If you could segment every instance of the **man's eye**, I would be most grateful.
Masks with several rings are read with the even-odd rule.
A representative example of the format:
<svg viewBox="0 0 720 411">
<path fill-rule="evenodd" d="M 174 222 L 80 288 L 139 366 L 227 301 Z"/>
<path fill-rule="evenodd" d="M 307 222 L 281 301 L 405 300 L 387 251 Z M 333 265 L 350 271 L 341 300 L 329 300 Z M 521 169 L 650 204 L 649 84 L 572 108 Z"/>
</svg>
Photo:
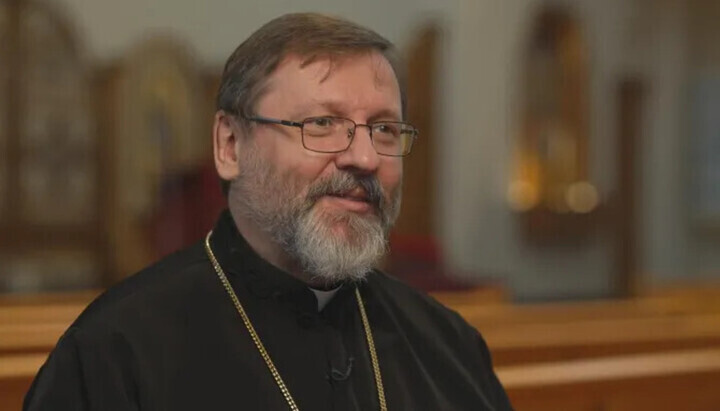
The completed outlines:
<svg viewBox="0 0 720 411">
<path fill-rule="evenodd" d="M 398 128 L 391 124 L 384 124 L 380 123 L 382 124 L 376 124 L 374 127 L 374 132 L 386 135 L 396 136 L 400 133 L 399 132 Z"/>
<path fill-rule="evenodd" d="M 318 117 L 320 118 L 313 118 L 311 122 L 312 126 L 317 127 L 330 127 L 332 126 L 334 122 L 332 118 L 322 117 Z"/>
</svg>

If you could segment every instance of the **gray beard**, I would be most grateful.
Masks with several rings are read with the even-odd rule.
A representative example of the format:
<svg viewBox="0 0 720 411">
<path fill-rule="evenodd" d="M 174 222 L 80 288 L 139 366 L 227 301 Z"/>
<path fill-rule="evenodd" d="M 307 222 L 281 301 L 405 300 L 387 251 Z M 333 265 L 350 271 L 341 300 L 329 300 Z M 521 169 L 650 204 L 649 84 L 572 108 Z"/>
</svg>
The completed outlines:
<svg viewBox="0 0 720 411">
<path fill-rule="evenodd" d="M 303 184 L 291 175 L 282 175 L 253 148 L 241 154 L 241 173 L 231 184 L 229 200 L 231 211 L 240 213 L 267 233 L 313 283 L 334 284 L 346 281 L 358 281 L 364 279 L 386 252 L 388 233 L 399 213 L 400 203 L 400 188 L 390 195 L 391 200 L 387 201 L 376 176 L 361 176 L 345 171 L 339 171 L 329 177 L 311 184 L 306 195 L 302 196 Z M 351 190 L 360 185 L 368 194 L 369 201 L 375 208 L 376 214 L 362 215 L 351 212 L 321 210 L 315 207 L 316 202 L 325 195 Z M 337 225 L 344 225 L 339 233 L 333 231 Z"/>
<path fill-rule="evenodd" d="M 370 219 L 350 213 L 336 214 L 326 213 L 313 209 L 299 218 L 292 236 L 285 239 L 286 251 L 298 261 L 304 272 L 308 273 L 317 281 L 333 284 L 343 281 L 357 281 L 363 279 L 366 275 L 377 263 L 387 250 L 387 236 L 377 218 Z M 333 227 L 338 224 L 345 224 L 345 234 L 341 235 L 332 233 Z"/>
</svg>

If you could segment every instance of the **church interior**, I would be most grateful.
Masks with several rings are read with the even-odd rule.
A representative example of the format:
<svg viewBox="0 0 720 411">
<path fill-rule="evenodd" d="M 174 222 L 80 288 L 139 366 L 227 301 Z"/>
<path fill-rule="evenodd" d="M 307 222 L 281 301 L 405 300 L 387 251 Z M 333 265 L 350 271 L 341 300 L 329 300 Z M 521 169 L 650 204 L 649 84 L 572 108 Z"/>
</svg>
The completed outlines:
<svg viewBox="0 0 720 411">
<path fill-rule="evenodd" d="M 165 255 L 202 239 L 225 204 L 212 161 L 210 132 L 216 92 L 225 57 L 263 22 L 290 11 L 317 11 L 342 16 L 371 28 L 395 42 L 406 62 L 408 88 L 408 118 L 421 132 L 412 154 L 404 160 L 403 210 L 390 236 L 390 252 L 383 262 L 383 270 L 430 294 L 463 316 L 487 340 L 498 376 L 517 410 L 720 410 L 720 198 L 720 2 L 700 0 L 364 0 L 245 1 L 127 0 L 122 2 L 70 0 L 3 0 L 0 4 L 0 409 L 19 409 L 30 382 L 63 331 L 102 290 Z"/>
</svg>

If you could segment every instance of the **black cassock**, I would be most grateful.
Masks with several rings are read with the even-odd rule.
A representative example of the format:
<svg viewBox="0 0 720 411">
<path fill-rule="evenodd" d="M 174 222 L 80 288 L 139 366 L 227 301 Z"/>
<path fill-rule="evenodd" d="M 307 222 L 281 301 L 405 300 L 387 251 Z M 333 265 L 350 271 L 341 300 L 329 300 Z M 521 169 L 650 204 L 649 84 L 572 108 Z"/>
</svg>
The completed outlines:
<svg viewBox="0 0 720 411">
<path fill-rule="evenodd" d="M 24 410 L 285 410 L 289 407 L 216 274 L 201 243 L 169 257 L 113 287 L 93 302 L 65 333 L 39 373 L 25 399 Z M 319 313 L 315 294 L 303 283 L 260 258 L 239 234 L 228 211 L 224 212 L 212 234 L 211 246 L 266 348 L 300 410 L 379 410 L 377 391 L 367 342 L 354 291 L 356 285 L 346 283 Z M 506 394 L 494 374 L 487 346 L 476 330 L 457 315 L 430 298 L 380 272 L 373 272 L 359 286 L 375 342 L 388 410 L 511 410 Z"/>
</svg>

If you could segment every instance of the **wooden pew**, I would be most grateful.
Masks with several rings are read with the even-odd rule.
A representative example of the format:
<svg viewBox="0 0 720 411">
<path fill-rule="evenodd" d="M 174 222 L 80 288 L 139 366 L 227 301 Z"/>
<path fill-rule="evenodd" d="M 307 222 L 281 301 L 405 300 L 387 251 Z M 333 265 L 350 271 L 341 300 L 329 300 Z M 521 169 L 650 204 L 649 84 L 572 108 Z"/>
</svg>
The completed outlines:
<svg viewBox="0 0 720 411">
<path fill-rule="evenodd" d="M 553 364 L 580 364 L 584 366 L 595 363 L 576 363 L 572 361 L 594 361 L 609 357 L 627 359 L 631 356 L 656 355 L 662 352 L 700 351 L 720 347 L 720 299 L 711 291 L 703 290 L 702 298 L 694 298 L 686 293 L 679 295 L 659 294 L 628 300 L 619 300 L 567 303 L 520 305 L 505 303 L 505 297 L 500 294 L 466 293 L 438 294 L 437 298 L 448 303 L 483 333 L 493 354 L 496 367 L 514 385 L 518 380 L 512 380 L 514 367 L 549 366 Z M 20 401 L 36 371 L 61 334 L 95 296 L 97 291 L 72 295 L 31 297 L 0 297 L 0 409 L 16 409 L 3 401 Z M 515 385 L 513 389 L 520 400 L 526 395 L 533 397 L 539 393 Z M 521 368 L 523 373 L 537 368 Z M 631 366 L 635 363 L 625 361 L 621 363 Z"/>
<path fill-rule="evenodd" d="M 35 375 L 62 334 L 87 305 L 100 292 L 94 291 L 72 293 L 31 295 L 4 295 L 0 297 L 0 410 L 19 410 L 22 406 L 22 401 Z"/>
<path fill-rule="evenodd" d="M 509 304 L 510 300 L 506 289 L 498 286 L 483 286 L 464 290 L 448 291 L 435 291 L 430 293 L 430 295 L 448 307 L 464 307 L 493 306 L 501 304 Z"/>
<path fill-rule="evenodd" d="M 500 367 L 496 371 L 517 411 L 588 411 L 595 410 L 614 411 L 675 410 L 714 411 L 720 408 L 720 347 L 711 349 L 664 352 L 536 364 L 530 364 Z"/>
<path fill-rule="evenodd" d="M 720 314 L 696 314 L 677 317 L 628 318 L 604 320 L 576 320 L 565 323 L 542 323 L 490 328 L 479 327 L 492 351 L 494 360 L 497 365 L 563 360 L 625 354 L 720 346 Z"/>
<path fill-rule="evenodd" d="M 18 410 L 22 409 L 22 402 L 25 394 L 30 386 L 34 376 L 47 358 L 47 353 L 34 353 L 30 354 L 10 354 L 0 355 L 0 410 Z"/>
<path fill-rule="evenodd" d="M 496 366 L 532 362 L 553 361 L 669 350 L 701 348 L 720 345 L 720 292 L 716 288 L 712 298 L 708 295 L 698 298 L 667 296 L 642 297 L 630 300 L 612 300 L 585 302 L 518 305 L 512 304 L 460 304 L 451 306 L 470 323 L 481 331 L 491 349 Z"/>
<path fill-rule="evenodd" d="M 15 353 L 48 353 L 54 346 L 61 335 L 98 293 L 96 290 L 76 293 L 36 295 L 7 295 L 0 297 L 0 355 Z"/>
</svg>

